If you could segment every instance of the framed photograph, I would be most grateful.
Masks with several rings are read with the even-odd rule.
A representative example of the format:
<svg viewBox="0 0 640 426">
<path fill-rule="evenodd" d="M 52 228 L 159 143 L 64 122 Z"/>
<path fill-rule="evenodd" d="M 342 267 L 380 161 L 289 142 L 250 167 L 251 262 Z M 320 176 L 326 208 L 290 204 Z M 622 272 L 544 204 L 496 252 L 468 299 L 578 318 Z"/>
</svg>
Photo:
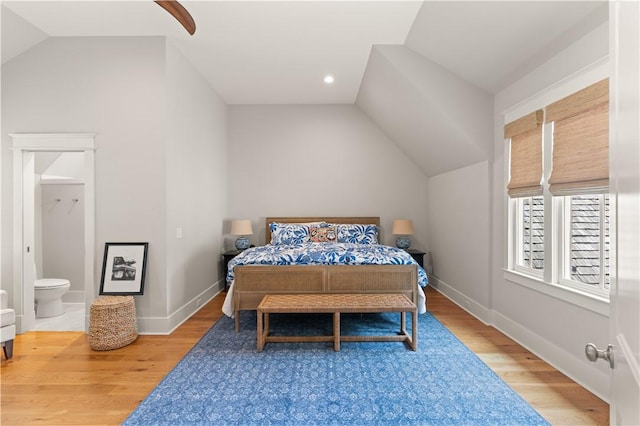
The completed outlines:
<svg viewBox="0 0 640 426">
<path fill-rule="evenodd" d="M 143 295 L 147 253 L 148 251 L 148 243 L 105 243 L 105 248 L 101 282 L 99 295 Z"/>
</svg>

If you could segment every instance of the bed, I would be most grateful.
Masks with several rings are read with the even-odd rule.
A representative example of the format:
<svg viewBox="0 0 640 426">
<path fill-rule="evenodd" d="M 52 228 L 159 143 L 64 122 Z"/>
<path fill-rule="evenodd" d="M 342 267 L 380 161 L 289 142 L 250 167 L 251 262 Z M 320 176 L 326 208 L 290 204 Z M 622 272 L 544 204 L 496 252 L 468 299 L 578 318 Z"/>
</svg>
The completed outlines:
<svg viewBox="0 0 640 426">
<path fill-rule="evenodd" d="M 404 294 L 418 306 L 419 313 L 426 313 L 426 300 L 422 288 L 427 285 L 427 275 L 409 254 L 402 250 L 378 243 L 379 217 L 267 217 L 265 221 L 265 237 L 266 245 L 245 250 L 229 262 L 226 280 L 231 283 L 223 305 L 223 313 L 236 319 L 236 330 L 238 330 L 240 310 L 255 310 L 262 299 L 266 294 L 345 293 L 389 293 Z"/>
</svg>

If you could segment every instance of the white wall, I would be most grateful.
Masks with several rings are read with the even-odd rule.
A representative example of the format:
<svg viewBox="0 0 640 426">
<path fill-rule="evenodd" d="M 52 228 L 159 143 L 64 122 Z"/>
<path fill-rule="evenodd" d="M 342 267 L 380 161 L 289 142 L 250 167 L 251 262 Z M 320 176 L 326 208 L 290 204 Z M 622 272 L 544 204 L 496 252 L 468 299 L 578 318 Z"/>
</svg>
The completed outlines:
<svg viewBox="0 0 640 426">
<path fill-rule="evenodd" d="M 591 364 L 584 357 L 584 345 L 590 341 L 605 346 L 608 339 L 608 316 L 504 279 L 503 269 L 506 265 L 506 210 L 505 143 L 503 137 L 504 111 L 526 108 L 527 102 L 534 111 L 533 99 L 537 98 L 543 101 L 555 92 L 558 97 L 558 87 L 565 86 L 570 93 L 573 86 L 586 86 L 585 81 L 601 79 L 602 65 L 593 67 L 592 64 L 604 63 L 605 71 L 608 52 L 608 27 L 605 23 L 520 80 L 496 95 L 495 100 L 495 154 L 493 168 L 493 202 L 492 207 L 493 225 L 491 283 L 491 306 L 494 312 L 493 324 L 542 357 L 548 362 L 605 400 L 609 394 L 609 372 L 606 363 Z M 593 68 L 596 72 L 586 71 Z"/>
<path fill-rule="evenodd" d="M 229 111 L 229 219 L 244 218 L 253 220 L 254 233 L 250 240 L 255 244 L 264 244 L 264 218 L 268 216 L 380 216 L 384 242 L 393 246 L 395 239 L 391 232 L 392 220 L 398 218 L 413 218 L 415 231 L 412 247 L 425 249 L 428 242 L 426 220 L 427 203 L 426 194 L 426 178 L 416 165 L 354 105 L 292 106 L 230 106 Z M 233 247 L 233 238 L 227 237 L 226 248 Z M 230 225 L 228 220 L 224 232 L 229 233 Z"/>
<path fill-rule="evenodd" d="M 432 254 L 434 273 L 437 279 L 432 282 L 433 286 L 481 318 L 487 318 L 483 311 L 490 306 L 490 254 L 487 243 L 491 240 L 491 222 L 490 218 L 491 194 L 491 164 L 486 161 L 479 163 L 429 178 L 428 185 L 428 221 L 429 249 Z"/>
<path fill-rule="evenodd" d="M 51 38 L 3 65 L 2 69 L 3 173 L 2 203 L 4 211 L 2 229 L 3 247 L 12 247 L 11 214 L 12 157 L 7 134 L 40 132 L 51 133 L 96 133 L 96 254 L 95 294 L 98 294 L 104 243 L 122 241 L 146 241 L 150 243 L 145 297 L 158 301 L 165 300 L 159 296 L 166 280 L 164 269 L 164 177 L 165 173 L 162 124 L 164 101 L 164 40 L 160 38 L 114 38 Z M 12 282 L 12 252 L 3 250 L 3 282 Z M 141 315 L 161 315 L 166 311 L 161 301 L 153 307 L 140 307 Z"/>
<path fill-rule="evenodd" d="M 195 300 L 201 299 L 201 305 L 217 291 L 217 282 L 223 274 L 219 260 L 221 256 L 223 222 L 227 207 L 227 106 L 203 78 L 173 45 L 167 44 L 166 54 L 168 107 L 166 120 L 168 135 L 166 146 L 166 205 L 167 219 L 166 223 L 167 255 L 166 264 L 168 285 L 167 308 L 169 313 L 173 313 Z M 182 238 L 175 238 L 179 227 L 182 232 Z M 172 321 L 172 327 L 179 325 Z M 177 315 L 176 320 L 184 316 Z"/>
<path fill-rule="evenodd" d="M 491 159 L 493 150 L 492 137 L 492 96 L 432 61 L 404 46 L 373 46 L 356 103 L 423 171 L 429 177 Z"/>
<path fill-rule="evenodd" d="M 12 283 L 12 158 L 8 134 L 25 132 L 66 133 L 96 133 L 96 261 L 95 294 L 98 293 L 105 242 L 149 242 L 144 296 L 135 296 L 141 332 L 168 332 L 195 310 L 195 295 L 204 293 L 206 285 L 214 289 L 219 277 L 214 265 L 218 259 L 225 193 L 225 105 L 160 37 L 49 38 L 2 66 L 2 204 L 4 213 L 2 217 L 2 283 Z M 189 234 L 178 244 L 175 239 L 175 226 L 179 223 Z M 186 204 L 181 192 L 197 190 L 201 198 L 195 197 Z M 193 228 L 203 227 L 202 234 L 194 236 Z M 190 149 L 179 150 L 182 143 Z"/>
</svg>

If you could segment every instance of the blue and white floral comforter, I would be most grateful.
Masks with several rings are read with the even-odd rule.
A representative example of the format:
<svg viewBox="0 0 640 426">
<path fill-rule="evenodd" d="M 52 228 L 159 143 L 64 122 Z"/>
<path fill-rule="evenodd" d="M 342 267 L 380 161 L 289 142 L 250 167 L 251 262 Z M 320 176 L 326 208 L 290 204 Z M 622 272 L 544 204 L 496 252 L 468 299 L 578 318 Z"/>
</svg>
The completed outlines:
<svg viewBox="0 0 640 426">
<path fill-rule="evenodd" d="M 327 242 L 319 243 L 310 242 L 288 245 L 283 244 L 273 245 L 269 244 L 245 250 L 228 263 L 228 273 L 226 278 L 231 284 L 223 305 L 223 312 L 229 316 L 233 316 L 233 294 L 234 266 L 253 264 L 272 265 L 350 265 L 373 264 L 390 264 L 394 265 L 409 264 L 417 264 L 411 255 L 405 251 L 394 247 L 378 244 L 364 244 Z M 422 267 L 418 266 L 418 276 L 419 292 L 418 309 L 420 314 L 426 312 L 426 300 L 422 288 L 426 286 L 428 282 L 427 275 Z"/>
</svg>

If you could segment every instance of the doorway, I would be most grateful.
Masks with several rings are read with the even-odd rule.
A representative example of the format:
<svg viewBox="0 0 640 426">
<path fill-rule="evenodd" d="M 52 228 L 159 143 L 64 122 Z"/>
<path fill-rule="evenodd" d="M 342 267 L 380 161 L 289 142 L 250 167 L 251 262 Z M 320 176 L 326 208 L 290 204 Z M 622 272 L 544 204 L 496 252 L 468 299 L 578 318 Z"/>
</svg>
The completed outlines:
<svg viewBox="0 0 640 426">
<path fill-rule="evenodd" d="M 35 153 L 35 240 L 33 249 L 35 257 L 36 284 L 41 279 L 67 280 L 70 288 L 62 295 L 63 315 L 38 317 L 38 290 L 35 289 L 36 309 L 35 331 L 85 331 L 84 263 L 82 261 L 84 254 L 84 152 L 59 152 L 39 151 Z"/>
<path fill-rule="evenodd" d="M 88 310 L 95 293 L 94 277 L 95 241 L 95 203 L 94 134 L 12 134 L 13 148 L 13 223 L 14 238 L 13 253 L 14 303 L 16 310 L 16 322 L 18 334 L 34 329 L 35 325 L 34 282 L 36 278 L 35 266 L 36 262 L 35 239 L 35 207 L 34 203 L 35 179 L 35 152 L 50 152 L 63 153 L 80 152 L 84 153 L 84 181 L 82 193 L 84 204 L 84 258 L 78 261 L 83 266 L 84 296 L 84 329 L 87 330 L 88 318 Z"/>
</svg>

